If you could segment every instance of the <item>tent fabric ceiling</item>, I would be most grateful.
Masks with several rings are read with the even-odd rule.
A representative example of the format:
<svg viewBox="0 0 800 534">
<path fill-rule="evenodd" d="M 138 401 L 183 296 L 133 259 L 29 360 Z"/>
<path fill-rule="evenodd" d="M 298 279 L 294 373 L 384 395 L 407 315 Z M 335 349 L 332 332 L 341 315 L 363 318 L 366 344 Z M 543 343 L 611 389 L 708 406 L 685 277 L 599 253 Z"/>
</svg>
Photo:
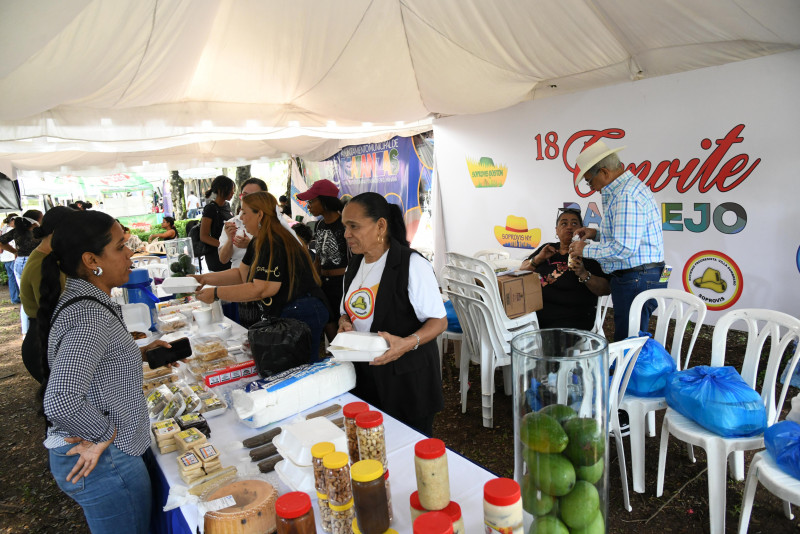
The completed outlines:
<svg viewBox="0 0 800 534">
<path fill-rule="evenodd" d="M 178 150 L 185 145 L 244 140 L 237 158 L 248 158 L 256 146 L 267 157 L 310 150 L 317 155 L 330 139 L 367 138 L 405 129 L 436 116 L 480 113 L 505 108 L 526 100 L 696 69 L 800 48 L 800 3 L 795 0 L 664 0 L 349 0 L 343 3 L 320 0 L 41 0 L 3 2 L 0 12 L 0 158 L 25 167 L 53 168 L 76 160 L 75 152 L 126 153 L 116 161 L 134 158 L 137 152 Z"/>
</svg>

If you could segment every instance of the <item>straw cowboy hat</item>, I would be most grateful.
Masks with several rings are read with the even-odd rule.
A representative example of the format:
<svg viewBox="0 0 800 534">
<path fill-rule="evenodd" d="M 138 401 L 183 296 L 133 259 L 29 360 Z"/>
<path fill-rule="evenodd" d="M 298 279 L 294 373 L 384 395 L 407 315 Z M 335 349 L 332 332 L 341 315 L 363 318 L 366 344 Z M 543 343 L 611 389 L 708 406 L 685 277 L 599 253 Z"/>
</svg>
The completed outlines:
<svg viewBox="0 0 800 534">
<path fill-rule="evenodd" d="M 598 141 L 593 144 L 585 148 L 578 156 L 576 161 L 576 165 L 578 172 L 575 176 L 574 183 L 576 187 L 586 171 L 590 170 L 593 166 L 607 156 L 620 151 L 627 147 L 625 146 L 613 149 L 609 149 L 603 141 Z"/>
<path fill-rule="evenodd" d="M 541 237 L 541 230 L 537 228 L 528 230 L 526 218 L 508 215 L 506 221 L 506 226 L 495 226 L 494 231 L 495 236 L 499 243 L 505 246 L 520 248 L 535 248 L 539 244 Z"/>
</svg>

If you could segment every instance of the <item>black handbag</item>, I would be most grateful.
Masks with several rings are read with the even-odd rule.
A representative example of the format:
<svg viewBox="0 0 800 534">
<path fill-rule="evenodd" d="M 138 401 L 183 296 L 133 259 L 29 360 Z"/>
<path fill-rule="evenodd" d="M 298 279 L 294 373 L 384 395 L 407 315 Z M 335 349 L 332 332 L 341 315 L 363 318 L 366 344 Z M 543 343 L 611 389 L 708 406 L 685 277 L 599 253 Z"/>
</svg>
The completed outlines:
<svg viewBox="0 0 800 534">
<path fill-rule="evenodd" d="M 251 326 L 248 331 L 248 338 L 253 358 L 260 377 L 265 378 L 289 369 L 308 363 L 311 351 L 311 334 L 309 326 L 305 322 L 291 318 L 285 318 L 268 316 Z"/>
</svg>

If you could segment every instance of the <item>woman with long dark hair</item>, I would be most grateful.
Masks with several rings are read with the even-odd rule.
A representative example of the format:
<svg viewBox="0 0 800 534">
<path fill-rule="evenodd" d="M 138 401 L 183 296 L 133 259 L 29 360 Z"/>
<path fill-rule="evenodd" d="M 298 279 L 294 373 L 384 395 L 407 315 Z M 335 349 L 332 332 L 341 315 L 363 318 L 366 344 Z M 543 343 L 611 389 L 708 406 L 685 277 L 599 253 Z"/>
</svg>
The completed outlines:
<svg viewBox="0 0 800 534">
<path fill-rule="evenodd" d="M 270 193 L 258 192 L 244 196 L 241 217 L 246 229 L 254 236 L 239 268 L 221 272 L 193 276 L 203 285 L 213 285 L 218 287 L 202 289 L 196 293 L 196 298 L 208 304 L 219 298 L 231 302 L 258 302 L 258 317 L 245 317 L 240 309 L 240 319 L 243 326 L 248 327 L 258 321 L 261 315 L 293 318 L 306 322 L 310 327 L 312 339 L 310 361 L 317 361 L 320 337 L 328 316 L 324 295 L 319 286 L 319 278 L 313 266 L 307 250 L 301 245 L 290 231 L 281 224 L 277 210 L 277 201 Z"/>
<path fill-rule="evenodd" d="M 111 289 L 127 282 L 130 273 L 132 251 L 126 246 L 122 227 L 110 215 L 93 211 L 78 211 L 67 215 L 53 234 L 52 252 L 42 260 L 41 300 L 37 318 L 42 349 L 43 409 L 48 425 L 45 446 L 49 451 L 50 469 L 60 489 L 81 505 L 92 533 L 147 532 L 151 513 L 151 484 L 146 462 L 154 462 L 150 450 L 150 424 L 142 389 L 143 352 L 156 346 L 170 346 L 160 340 L 140 349 L 127 330 L 119 305 L 110 299 Z M 67 274 L 66 289 L 61 293 L 61 273 Z"/>
<path fill-rule="evenodd" d="M 219 239 L 224 229 L 224 223 L 233 216 L 228 202 L 233 196 L 235 184 L 231 179 L 223 175 L 219 175 L 213 180 L 209 189 L 205 194 L 207 201 L 203 211 L 200 223 L 200 240 L 206 245 L 205 258 L 206 263 L 211 271 L 223 271 L 231 267 L 230 262 L 221 263 L 218 252 Z"/>
<path fill-rule="evenodd" d="M 29 329 L 22 344 L 21 351 L 23 362 L 27 370 L 41 384 L 43 377 L 40 363 L 41 357 L 41 349 L 37 324 L 37 317 L 41 296 L 40 289 L 42 278 L 42 262 L 52 250 L 51 243 L 53 231 L 64 222 L 67 215 L 76 211 L 66 206 L 56 206 L 47 211 L 42 219 L 41 225 L 33 229 L 33 237 L 40 240 L 39 244 L 30 254 L 20 280 L 20 297 L 23 311 L 29 320 Z M 62 291 L 66 283 L 66 277 L 62 272 L 61 281 Z"/>
<path fill-rule="evenodd" d="M 316 224 L 314 234 L 316 246 L 315 264 L 319 271 L 322 282 L 321 287 L 327 298 L 330 309 L 330 318 L 325 327 L 326 335 L 331 342 L 337 333 L 339 312 L 343 293 L 343 282 L 348 260 L 348 249 L 344 234 L 345 230 L 341 220 L 342 202 L 338 197 L 339 189 L 333 182 L 324 179 L 316 181 L 306 192 L 297 195 L 298 200 L 308 201 L 307 208 L 311 214 L 320 218 Z"/>
<path fill-rule="evenodd" d="M 14 253 L 17 257 L 14 261 L 14 273 L 17 284 L 19 286 L 24 268 L 32 251 L 38 246 L 39 242 L 33 235 L 33 228 L 39 224 L 43 216 L 42 212 L 38 210 L 28 210 L 20 217 L 14 218 L 14 230 L 0 236 L 0 247 L 4 250 Z M 20 310 L 21 328 L 23 337 L 27 334 L 29 327 L 28 317 L 21 306 Z M 9 245 L 9 241 L 14 241 L 15 247 Z"/>
<path fill-rule="evenodd" d="M 390 349 L 369 364 L 361 362 L 355 364 L 357 381 L 354 394 L 426 435 L 431 435 L 434 417 L 444 407 L 438 350 L 435 339 L 447 328 L 446 314 L 432 265 L 409 246 L 402 214 L 398 206 L 389 203 L 380 194 L 369 192 L 356 195 L 345 207 L 342 214 L 346 240 L 353 254 L 345 275 L 343 304 L 340 310 L 339 331 L 374 331 L 387 341 Z"/>
</svg>

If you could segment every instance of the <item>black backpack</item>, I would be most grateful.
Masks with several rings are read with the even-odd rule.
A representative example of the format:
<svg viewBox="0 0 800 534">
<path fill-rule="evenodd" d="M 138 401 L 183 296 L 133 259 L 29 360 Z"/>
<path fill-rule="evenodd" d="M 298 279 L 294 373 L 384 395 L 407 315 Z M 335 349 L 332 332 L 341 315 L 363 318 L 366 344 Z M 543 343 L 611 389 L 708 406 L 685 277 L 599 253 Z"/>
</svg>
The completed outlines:
<svg viewBox="0 0 800 534">
<path fill-rule="evenodd" d="M 200 240 L 200 224 L 196 223 L 188 230 L 187 235 L 191 239 L 193 251 L 196 258 L 199 258 L 205 255 L 206 251 L 206 244 Z"/>
</svg>

